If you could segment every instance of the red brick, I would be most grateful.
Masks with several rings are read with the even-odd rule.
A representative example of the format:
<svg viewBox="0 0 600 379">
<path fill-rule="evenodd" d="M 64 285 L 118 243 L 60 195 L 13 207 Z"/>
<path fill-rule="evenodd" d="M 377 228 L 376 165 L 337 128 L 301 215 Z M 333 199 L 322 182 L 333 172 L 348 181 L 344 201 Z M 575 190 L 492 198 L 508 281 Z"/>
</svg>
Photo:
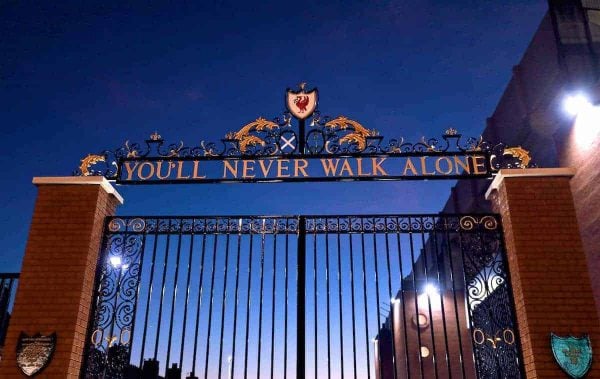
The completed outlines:
<svg viewBox="0 0 600 379">
<path fill-rule="evenodd" d="M 576 335 L 589 334 L 593 345 L 600 343 L 600 327 L 585 255 L 581 240 L 568 177 L 518 177 L 506 177 L 492 197 L 495 210 L 502 216 L 508 258 L 527 378 L 564 378 L 565 375 L 555 362 L 550 348 L 550 332 L 561 335 Z M 600 378 L 600 366 L 594 364 L 586 378 Z"/>
<path fill-rule="evenodd" d="M 22 267 L 21 275 L 5 345 L 3 358 L 0 362 L 0 378 L 23 378 L 17 366 L 15 354 L 17 339 L 21 331 L 31 334 L 40 333 L 45 334 L 57 332 L 57 344 L 54 356 L 50 364 L 38 377 L 43 378 L 78 378 L 82 359 L 82 342 L 86 337 L 89 308 L 92 298 L 92 289 L 105 217 L 113 215 L 119 201 L 99 185 L 40 185 L 38 189 L 38 194 Z"/>
</svg>

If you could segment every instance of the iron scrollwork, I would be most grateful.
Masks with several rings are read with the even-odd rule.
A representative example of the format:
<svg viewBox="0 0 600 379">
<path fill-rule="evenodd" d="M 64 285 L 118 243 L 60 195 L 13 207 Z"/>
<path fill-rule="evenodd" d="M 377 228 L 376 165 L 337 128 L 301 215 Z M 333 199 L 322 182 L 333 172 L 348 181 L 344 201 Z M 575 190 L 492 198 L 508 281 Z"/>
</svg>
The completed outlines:
<svg viewBox="0 0 600 379">
<path fill-rule="evenodd" d="M 494 216 L 485 216 L 480 218 L 465 216 L 460 219 L 461 232 L 460 237 L 460 243 L 464 251 L 464 269 L 468 310 L 471 325 L 476 367 L 479 377 L 521 378 L 519 363 L 519 348 L 516 343 L 514 317 L 510 292 L 508 272 L 501 242 L 502 238 L 497 221 Z"/>
<path fill-rule="evenodd" d="M 113 218 L 107 226 L 107 230 L 112 234 L 108 235 L 104 244 L 103 255 L 106 259 L 101 275 L 95 308 L 96 312 L 92 321 L 92 332 L 87 343 L 88 354 L 85 373 L 85 378 L 121 377 L 124 369 L 129 363 L 130 347 L 137 295 L 136 291 L 140 277 L 141 256 L 143 248 L 143 239 L 141 234 L 123 234 L 127 227 L 138 231 L 145 226 L 144 219 L 138 218 L 131 219 Z"/>
<path fill-rule="evenodd" d="M 168 144 L 157 131 L 142 143 L 132 143 L 128 140 L 119 148 L 85 156 L 74 174 L 78 176 L 103 176 L 109 179 L 117 179 L 120 163 L 124 160 L 167 159 L 174 158 L 178 159 L 275 158 L 298 158 L 352 156 L 386 157 L 391 156 L 408 156 L 451 153 L 456 154 L 481 154 L 487 156 L 489 168 L 494 171 L 504 168 L 525 168 L 533 166 L 528 151 L 520 146 L 510 147 L 502 143 L 493 144 L 480 138 L 469 137 L 465 139 L 455 128 L 448 128 L 440 138 L 423 138 L 416 142 L 410 142 L 402 138 L 385 139 L 377 130 L 368 128 L 359 122 L 342 115 L 335 117 L 325 116 L 318 110 L 312 111 L 309 125 L 305 129 L 305 118 L 299 118 L 287 110 L 279 116 L 272 119 L 261 117 L 244 125 L 237 131 L 229 132 L 218 142 L 209 142 L 203 141 L 197 146 L 186 146 L 183 141 Z M 292 119 L 296 121 L 293 126 Z"/>
</svg>

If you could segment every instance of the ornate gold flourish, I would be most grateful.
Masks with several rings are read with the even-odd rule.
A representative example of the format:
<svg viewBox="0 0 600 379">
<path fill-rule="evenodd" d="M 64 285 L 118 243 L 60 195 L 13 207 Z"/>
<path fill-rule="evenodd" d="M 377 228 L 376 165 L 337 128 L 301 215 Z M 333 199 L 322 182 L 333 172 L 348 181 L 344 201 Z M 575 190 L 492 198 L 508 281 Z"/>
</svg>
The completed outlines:
<svg viewBox="0 0 600 379">
<path fill-rule="evenodd" d="M 472 230 L 478 225 L 482 225 L 485 229 L 490 230 L 496 230 L 498 226 L 497 220 L 492 216 L 484 216 L 479 219 L 472 216 L 467 215 L 461 217 L 459 221 L 460 228 L 467 231 Z"/>
<path fill-rule="evenodd" d="M 184 146 L 183 140 L 182 142 L 181 140 L 179 146 L 171 148 L 167 156 L 170 157 L 178 157 L 180 151 Z"/>
<path fill-rule="evenodd" d="M 128 139 L 125 143 L 125 147 L 127 151 L 127 158 L 137 158 L 139 155 L 139 151 L 129 145 L 129 141 Z"/>
<path fill-rule="evenodd" d="M 445 135 L 450 136 L 454 136 L 458 134 L 458 133 L 457 129 L 451 127 L 445 131 Z"/>
<path fill-rule="evenodd" d="M 120 218 L 115 218 L 110 221 L 108 225 L 108 229 L 112 232 L 116 232 L 125 228 L 126 225 L 124 220 Z"/>
<path fill-rule="evenodd" d="M 420 143 L 427 146 L 427 151 L 432 152 L 438 152 L 440 151 L 436 146 L 435 144 L 431 144 L 430 146 L 429 142 L 424 138 L 426 137 L 422 136 Z"/>
<path fill-rule="evenodd" d="M 260 132 L 266 129 L 272 130 L 279 127 L 279 125 L 262 117 L 260 117 L 255 120 L 249 123 L 244 126 L 237 132 L 230 132 L 226 134 L 226 139 L 234 139 L 238 140 L 239 144 L 239 149 L 242 153 L 246 151 L 249 146 L 253 146 L 258 145 L 264 146 L 265 144 L 264 140 L 257 136 L 251 135 L 249 134 L 254 131 Z"/>
<path fill-rule="evenodd" d="M 89 171 L 89 170 L 91 166 L 99 162 L 104 162 L 105 160 L 104 156 L 100 155 L 89 154 L 81 160 L 80 170 L 81 172 L 81 176 L 89 176 L 93 174 Z"/>
<path fill-rule="evenodd" d="M 509 147 L 504 149 L 503 155 L 509 155 L 514 157 L 518 159 L 520 163 L 519 162 L 519 167 L 523 169 L 527 168 L 531 161 L 531 157 L 529 151 L 525 150 L 520 145 L 515 147 Z"/>
<path fill-rule="evenodd" d="M 364 127 L 359 123 L 344 116 L 340 116 L 327 122 L 325 125 L 326 126 L 333 129 L 338 128 L 341 130 L 345 130 L 350 127 L 353 132 L 347 134 L 339 140 L 340 144 L 347 142 L 348 143 L 355 143 L 358 145 L 358 149 L 362 151 L 366 148 L 366 137 L 373 136 L 377 136 L 378 132 L 375 130 L 369 130 Z"/>
<path fill-rule="evenodd" d="M 479 138 L 477 141 L 477 143 L 474 143 L 466 150 L 470 152 L 473 151 L 481 151 L 482 149 L 481 147 L 484 141 L 483 142 L 483 137 L 481 134 Z"/>
</svg>

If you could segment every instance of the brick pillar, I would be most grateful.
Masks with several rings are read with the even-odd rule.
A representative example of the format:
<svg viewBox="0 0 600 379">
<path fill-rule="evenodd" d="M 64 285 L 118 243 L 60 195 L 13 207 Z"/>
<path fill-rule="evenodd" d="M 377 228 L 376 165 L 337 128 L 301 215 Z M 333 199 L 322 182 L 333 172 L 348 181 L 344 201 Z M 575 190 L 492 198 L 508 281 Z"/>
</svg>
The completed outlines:
<svg viewBox="0 0 600 379">
<path fill-rule="evenodd" d="M 22 331 L 30 335 L 41 333 L 46 336 L 56 331 L 57 345 L 52 361 L 37 377 L 42 378 L 78 378 L 80 370 L 92 296 L 94 280 L 105 217 L 114 214 L 116 207 L 124 201 L 104 177 L 44 177 L 32 179 L 39 188 L 14 305 L 6 340 L 4 357 L 0 363 L 0 378 L 24 378 L 16 362 L 16 348 L 18 336 Z"/>
<path fill-rule="evenodd" d="M 551 169 L 501 170 L 486 193 L 486 198 L 492 201 L 495 211 L 500 213 L 503 222 L 507 253 L 527 378 L 562 378 L 566 377 L 554 360 L 550 344 L 550 333 L 579 336 L 588 334 L 597 356 L 600 346 L 600 326 L 581 240 L 569 181 L 575 172 L 570 168 Z M 600 378 L 600 364 L 595 356 L 593 366 L 586 378 Z"/>
</svg>

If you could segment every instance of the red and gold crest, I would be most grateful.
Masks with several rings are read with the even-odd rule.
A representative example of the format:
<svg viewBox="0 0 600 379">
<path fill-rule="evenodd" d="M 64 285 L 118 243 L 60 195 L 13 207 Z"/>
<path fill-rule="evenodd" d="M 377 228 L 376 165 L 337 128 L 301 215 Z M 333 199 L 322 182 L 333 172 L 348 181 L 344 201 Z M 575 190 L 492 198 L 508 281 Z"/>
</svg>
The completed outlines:
<svg viewBox="0 0 600 379">
<path fill-rule="evenodd" d="M 307 92 L 305 90 L 305 83 L 301 83 L 299 91 L 295 91 L 288 89 L 286 93 L 286 106 L 290 113 L 296 118 L 300 120 L 303 120 L 311 116 L 316 109 L 318 98 L 318 93 L 316 88 Z"/>
</svg>

